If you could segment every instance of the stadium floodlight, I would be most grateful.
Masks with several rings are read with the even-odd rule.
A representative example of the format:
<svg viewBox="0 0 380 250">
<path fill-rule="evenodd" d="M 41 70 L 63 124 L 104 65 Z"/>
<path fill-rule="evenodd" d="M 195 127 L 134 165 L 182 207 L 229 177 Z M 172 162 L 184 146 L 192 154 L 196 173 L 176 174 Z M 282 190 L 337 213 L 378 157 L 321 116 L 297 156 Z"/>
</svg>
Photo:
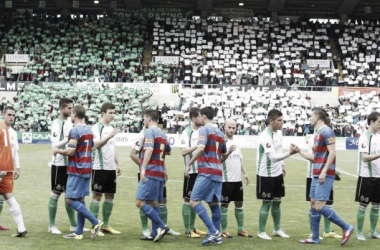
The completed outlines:
<svg viewBox="0 0 380 250">
<path fill-rule="evenodd" d="M 239 2 L 239 6 L 244 6 L 244 3 L 243 2 Z"/>
<path fill-rule="evenodd" d="M 94 4 L 99 4 L 99 1 L 98 0 L 94 0 Z"/>
</svg>

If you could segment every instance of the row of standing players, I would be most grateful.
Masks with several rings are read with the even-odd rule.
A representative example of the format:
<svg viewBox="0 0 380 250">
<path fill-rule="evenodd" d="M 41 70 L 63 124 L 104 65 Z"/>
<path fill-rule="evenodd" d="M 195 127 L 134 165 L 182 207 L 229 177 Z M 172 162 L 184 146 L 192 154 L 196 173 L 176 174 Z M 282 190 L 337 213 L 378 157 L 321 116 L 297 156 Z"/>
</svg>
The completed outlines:
<svg viewBox="0 0 380 250">
<path fill-rule="evenodd" d="M 55 225 L 58 198 L 62 192 L 66 191 L 66 209 L 70 219 L 72 233 L 63 237 L 68 238 L 83 239 L 84 219 L 89 219 L 93 226 L 92 237 L 106 233 L 121 234 L 109 226 L 109 218 L 113 208 L 113 201 L 116 190 L 116 176 L 121 174 L 113 138 L 119 131 L 110 126 L 115 112 L 115 106 L 107 102 L 101 107 L 102 120 L 91 129 L 82 122 L 86 111 L 80 106 L 73 108 L 73 101 L 64 97 L 60 102 L 60 118 L 54 121 L 52 129 L 52 145 L 55 156 L 52 165 L 52 191 L 49 203 L 50 233 L 61 234 Z M 242 171 L 248 184 L 250 179 L 242 163 L 242 156 L 240 148 L 233 138 L 237 125 L 232 119 L 225 122 L 225 135 L 211 124 L 215 111 L 209 107 L 201 110 L 193 108 L 189 114 L 193 124 L 183 132 L 181 140 L 183 146 L 181 151 L 186 163 L 184 186 L 183 218 L 187 237 L 197 238 L 206 233 L 194 227 L 195 215 L 197 213 L 207 227 L 209 232 L 201 244 L 222 243 L 222 236 L 232 238 L 227 229 L 227 209 L 230 201 L 235 201 L 235 214 L 238 225 L 238 236 L 253 237 L 244 228 L 243 191 L 240 171 Z M 317 130 L 310 155 L 292 144 L 289 152 L 282 154 L 282 137 L 277 131 L 282 128 L 282 113 L 277 110 L 271 110 L 268 114 L 268 126 L 260 137 L 257 161 L 257 198 L 264 200 L 260 209 L 258 238 L 268 240 L 272 239 L 264 232 L 270 208 L 274 223 L 273 235 L 285 238 L 290 237 L 281 230 L 281 199 L 285 194 L 284 182 L 285 170 L 284 159 L 296 153 L 313 162 L 309 175 L 307 196 L 311 202 L 311 237 L 299 242 L 310 244 L 319 243 L 319 222 L 321 214 L 344 229 L 341 245 L 346 243 L 353 231 L 352 227 L 339 218 L 329 205 L 335 174 L 335 138 L 331 129 L 325 125 L 329 119 L 327 113 L 322 109 L 314 109 L 310 120 Z M 140 209 L 140 214 L 143 227 L 144 240 L 160 241 L 166 233 L 179 234 L 166 226 L 167 212 L 164 185 L 167 175 L 164 163 L 165 155 L 171 152 L 164 133 L 157 127 L 158 113 L 148 109 L 144 114 L 144 124 L 146 128 L 132 149 L 131 158 L 140 166 L 138 191 L 136 197 L 136 204 Z M 373 220 L 373 210 L 378 210 L 378 203 L 371 194 L 373 184 L 372 173 L 368 182 L 366 177 L 360 176 L 356 198 L 360 203 L 361 218 L 364 222 L 364 211 L 369 202 L 372 202 L 370 237 L 378 238 Z M 372 156 L 371 145 L 371 136 L 377 135 L 369 133 L 367 137 L 368 152 L 360 151 L 365 162 L 374 162 L 377 158 Z M 84 197 L 89 195 L 89 185 L 91 176 L 93 195 L 89 212 L 84 203 Z M 332 231 L 326 218 L 324 237 L 342 238 Z M 99 206 L 103 193 L 105 197 L 102 208 L 104 222 L 98 221 Z M 210 220 L 201 200 L 208 202 L 213 215 Z M 363 224 L 358 221 L 358 240 L 365 240 L 362 231 Z M 152 220 L 152 233 L 147 229 L 147 217 Z M 376 118 L 368 121 L 369 126 L 376 127 Z M 70 115 L 75 127 L 67 119 Z M 18 230 L 19 236 L 26 230 Z M 74 210 L 78 212 L 76 222 Z M 93 146 L 95 154 L 92 160 Z"/>
</svg>

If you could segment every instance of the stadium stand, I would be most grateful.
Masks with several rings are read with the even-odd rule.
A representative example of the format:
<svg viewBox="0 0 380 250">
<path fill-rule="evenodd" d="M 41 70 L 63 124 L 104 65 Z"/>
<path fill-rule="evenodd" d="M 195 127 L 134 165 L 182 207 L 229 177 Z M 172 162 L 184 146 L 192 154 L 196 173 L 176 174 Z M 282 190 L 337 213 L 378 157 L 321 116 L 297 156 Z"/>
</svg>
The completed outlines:
<svg viewBox="0 0 380 250">
<path fill-rule="evenodd" d="M 58 116 L 58 102 L 61 97 L 68 97 L 73 99 L 76 103 L 84 106 L 87 110 L 86 114 L 87 116 L 86 123 L 93 124 L 97 122 L 99 118 L 101 105 L 105 102 L 111 102 L 115 104 L 117 112 L 113 125 L 124 132 L 139 132 L 142 127 L 142 109 L 150 108 L 157 109 L 157 102 L 149 100 L 152 94 L 148 88 L 139 90 L 131 88 L 102 88 L 96 87 L 92 88 L 72 87 L 68 85 L 56 84 L 50 84 L 46 86 L 40 86 L 32 85 L 26 86 L 14 97 L 13 101 L 2 100 L 1 109 L 8 103 L 12 104 L 16 110 L 15 130 L 24 131 L 33 131 L 37 132 L 50 131 L 52 121 Z"/>
<path fill-rule="evenodd" d="M 338 38 L 337 45 L 338 46 L 342 64 L 342 73 L 344 84 L 347 86 L 379 86 L 380 74 L 379 75 L 380 68 L 379 43 L 379 35 L 380 29 L 378 26 L 377 22 L 359 21 L 356 23 L 353 21 L 342 24 L 340 29 L 336 29 L 335 32 Z"/>
<path fill-rule="evenodd" d="M 66 19 L 49 16 L 37 17 L 29 17 L 21 16 L 14 19 L 14 23 L 2 39 L 2 43 L 6 48 L 5 52 L 11 54 L 31 54 L 30 62 L 25 70 L 21 71 L 18 80 L 23 81 L 32 81 L 36 80 L 54 82 L 78 82 L 83 81 L 98 82 L 102 81 L 109 82 L 133 82 L 139 80 L 141 65 L 143 58 L 143 51 L 145 43 L 146 20 L 136 19 L 120 20 L 116 18 L 103 18 L 98 20 L 96 16 L 76 19 Z"/>
<path fill-rule="evenodd" d="M 208 84 L 243 84 L 266 85 L 282 85 L 289 86 L 293 84 L 305 86 L 337 85 L 339 72 L 337 69 L 324 68 L 316 64 L 312 69 L 308 64 L 307 59 L 314 59 L 331 60 L 332 56 L 328 33 L 332 25 L 301 21 L 296 22 L 286 21 L 275 22 L 269 21 L 217 21 L 202 19 L 188 19 L 162 18 L 156 20 L 153 25 L 153 56 L 180 56 L 180 66 L 177 73 L 170 78 L 169 82 Z"/>
</svg>

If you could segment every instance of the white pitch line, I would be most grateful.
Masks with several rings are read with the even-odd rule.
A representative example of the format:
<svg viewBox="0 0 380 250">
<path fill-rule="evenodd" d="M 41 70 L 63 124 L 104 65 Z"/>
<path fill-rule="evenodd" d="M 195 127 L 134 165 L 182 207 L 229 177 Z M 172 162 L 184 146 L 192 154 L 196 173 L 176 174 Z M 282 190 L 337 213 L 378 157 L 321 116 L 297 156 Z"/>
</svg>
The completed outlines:
<svg viewBox="0 0 380 250">
<path fill-rule="evenodd" d="M 345 174 L 349 176 L 357 178 L 357 175 L 352 174 L 343 170 L 339 168 L 336 169 L 341 173 Z M 307 161 L 306 159 L 294 156 L 292 156 L 290 157 L 298 160 L 306 161 L 307 163 L 308 159 Z"/>
</svg>

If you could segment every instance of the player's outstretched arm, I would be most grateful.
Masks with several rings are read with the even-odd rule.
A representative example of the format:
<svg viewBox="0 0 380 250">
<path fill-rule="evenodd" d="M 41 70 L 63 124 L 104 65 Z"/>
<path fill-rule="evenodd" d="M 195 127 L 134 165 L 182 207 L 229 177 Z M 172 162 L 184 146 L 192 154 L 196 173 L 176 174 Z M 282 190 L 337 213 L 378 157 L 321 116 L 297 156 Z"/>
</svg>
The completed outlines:
<svg viewBox="0 0 380 250">
<path fill-rule="evenodd" d="M 197 148 L 197 146 L 193 146 L 193 147 L 186 148 L 182 148 L 181 151 L 182 156 L 184 156 L 189 155 L 189 154 L 194 152 Z"/>
<path fill-rule="evenodd" d="M 363 162 L 370 162 L 372 161 L 380 158 L 380 154 L 369 155 L 368 153 L 362 152 L 361 154 Z"/>
<path fill-rule="evenodd" d="M 117 134 L 119 133 L 119 129 L 114 129 L 109 135 L 98 141 L 94 141 L 94 144 L 97 149 L 101 148 L 102 147 L 112 138 Z"/>
<path fill-rule="evenodd" d="M 187 165 L 190 166 L 201 156 L 204 151 L 204 146 L 202 145 L 198 145 L 196 150 L 194 152 L 193 156 L 190 160 Z"/>
<path fill-rule="evenodd" d="M 138 152 L 139 153 L 136 149 L 132 149 L 130 153 L 130 157 L 134 163 L 135 163 L 139 166 L 141 165 L 141 161 L 138 156 Z"/>
<path fill-rule="evenodd" d="M 140 175 L 142 181 L 145 181 L 145 170 L 150 160 L 153 153 L 153 148 L 145 148 L 144 161 L 142 163 Z"/>
<path fill-rule="evenodd" d="M 69 144 L 67 149 L 58 149 L 60 148 L 53 149 L 53 153 L 54 155 L 59 154 L 66 156 L 70 156 L 74 155 L 78 141 L 75 139 L 70 139 Z"/>
</svg>

